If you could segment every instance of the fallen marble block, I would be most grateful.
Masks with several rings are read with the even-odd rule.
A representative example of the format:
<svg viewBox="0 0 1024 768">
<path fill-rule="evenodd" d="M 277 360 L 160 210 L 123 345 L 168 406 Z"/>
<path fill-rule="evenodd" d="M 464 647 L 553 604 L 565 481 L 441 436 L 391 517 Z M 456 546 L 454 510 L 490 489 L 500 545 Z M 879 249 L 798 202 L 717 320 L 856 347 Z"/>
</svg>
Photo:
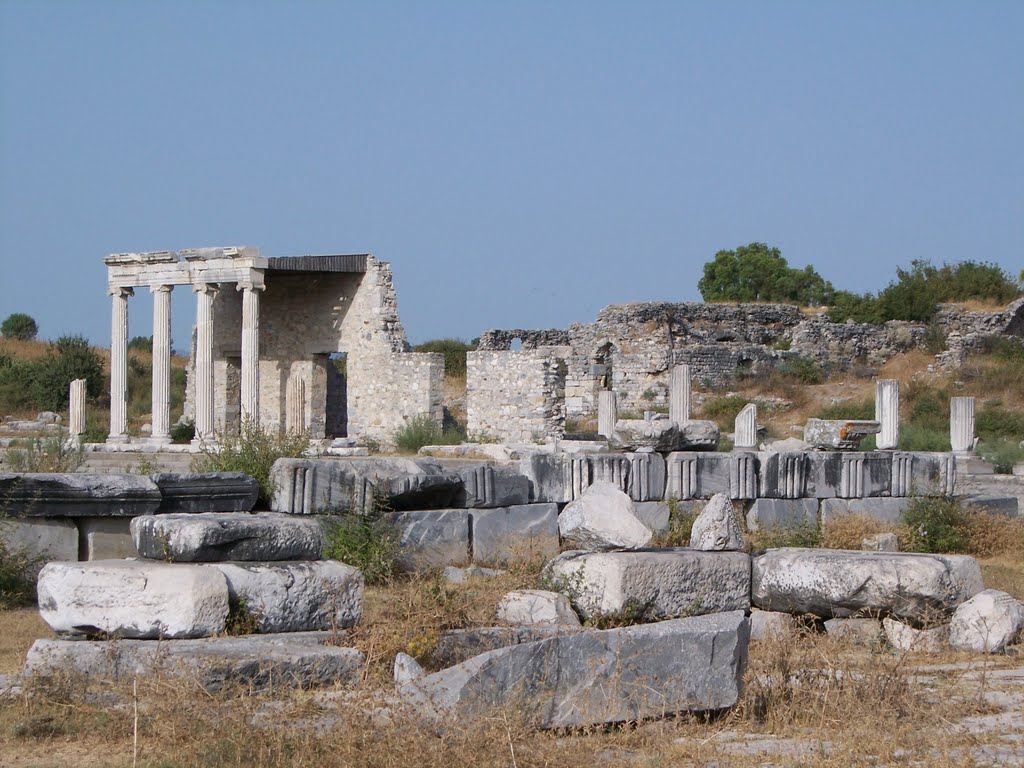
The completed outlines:
<svg viewBox="0 0 1024 768">
<path fill-rule="evenodd" d="M 918 629 L 886 616 L 881 622 L 888 644 L 896 650 L 924 653 L 939 653 L 947 647 L 949 632 L 949 625 L 942 625 L 926 629 Z"/>
<path fill-rule="evenodd" d="M 961 555 L 941 555 L 796 548 L 769 549 L 753 559 L 751 596 L 753 604 L 762 609 L 802 614 L 809 613 L 825 618 L 892 615 L 898 618 L 918 622 L 953 613 L 957 606 L 983 589 L 980 567 L 974 558 Z"/>
<path fill-rule="evenodd" d="M 0 474 L 0 508 L 9 517 L 123 516 L 149 515 L 155 513 L 161 502 L 160 490 L 149 477 L 139 475 L 38 473 L 34 474 Z"/>
<path fill-rule="evenodd" d="M 690 541 L 690 548 L 707 551 L 738 551 L 744 547 L 744 539 L 734 513 L 732 502 L 726 494 L 720 493 L 712 497 L 694 521 L 691 528 Z"/>
<path fill-rule="evenodd" d="M 436 669 L 450 667 L 485 652 L 511 646 L 580 631 L 579 626 L 561 625 L 536 625 L 481 627 L 451 630 L 444 633 L 438 638 L 436 646 L 429 652 L 428 659 L 431 666 Z"/>
<path fill-rule="evenodd" d="M 459 469 L 455 472 L 462 478 L 463 488 L 456 495 L 454 506 L 470 508 L 494 508 L 528 504 L 530 500 L 530 483 L 527 477 L 509 468 L 484 464 Z"/>
<path fill-rule="evenodd" d="M 875 647 L 880 643 L 882 628 L 878 618 L 835 618 L 824 621 L 824 626 L 827 634 L 852 645 Z"/>
<path fill-rule="evenodd" d="M 631 614 L 647 621 L 668 618 L 750 609 L 750 556 L 741 552 L 710 552 L 681 548 L 671 549 L 652 549 L 623 552 L 565 552 L 545 567 L 545 579 L 569 598 L 577 612 L 585 619 L 600 616 Z"/>
<path fill-rule="evenodd" d="M 641 448 L 649 448 L 662 453 L 677 451 L 713 451 L 717 449 L 720 439 L 720 429 L 714 421 L 694 420 L 675 422 L 665 419 L 618 419 L 615 424 L 613 435 L 610 441 L 615 447 L 627 450 L 635 450 Z"/>
<path fill-rule="evenodd" d="M 1019 517 L 1019 502 L 1016 496 L 987 495 L 983 494 L 974 494 L 963 497 L 962 502 L 967 508 L 976 512 L 982 512 L 992 515 L 999 515 L 1012 518 Z"/>
<path fill-rule="evenodd" d="M 1024 604 L 1004 592 L 987 589 L 980 592 L 959 606 L 954 613 L 950 625 L 949 642 L 954 649 L 971 651 L 979 653 L 998 653 L 1016 641 L 1024 628 Z"/>
<path fill-rule="evenodd" d="M 796 636 L 798 627 L 797 620 L 792 614 L 760 610 L 755 608 L 750 612 L 750 639 L 754 641 L 777 640 L 793 640 Z"/>
<path fill-rule="evenodd" d="M 564 625 L 580 627 L 580 622 L 569 601 L 563 594 L 544 590 L 516 590 L 506 594 L 499 603 L 497 609 L 497 620 L 512 625 Z"/>
<path fill-rule="evenodd" d="M 646 546 L 653 537 L 653 533 L 635 514 L 633 500 L 613 484 L 606 482 L 598 482 L 586 489 L 582 496 L 566 506 L 558 517 L 558 530 L 562 538 L 582 549 L 636 548 Z"/>
<path fill-rule="evenodd" d="M 398 688 L 402 698 L 427 720 L 441 726 L 454 720 L 471 721 L 512 706 L 533 725 L 542 728 L 576 727 L 637 720 L 676 713 L 720 710 L 733 706 L 739 700 L 747 657 L 749 622 L 741 611 L 615 629 L 586 631 L 490 651 L 447 669 L 414 680 Z"/>
<path fill-rule="evenodd" d="M 881 422 L 870 420 L 854 420 L 850 419 L 834 420 L 827 420 L 812 418 L 805 424 L 803 435 L 803 440 L 818 449 L 829 450 L 845 450 L 856 451 L 864 438 L 872 434 L 878 434 L 881 430 Z"/>
<path fill-rule="evenodd" d="M 103 560 L 81 563 L 56 562 L 47 564 L 40 573 L 37 588 L 40 616 L 57 634 L 73 638 L 106 635 L 122 638 L 153 639 L 195 638 L 212 636 L 224 631 L 229 606 L 227 582 L 221 572 L 206 567 L 131 560 Z"/>
<path fill-rule="evenodd" d="M 131 520 L 131 532 L 139 555 L 147 559 L 185 562 L 318 560 L 322 555 L 324 537 L 320 519 L 273 513 L 201 513 L 146 516 Z"/>
<path fill-rule="evenodd" d="M 390 518 L 398 533 L 399 549 L 395 566 L 402 571 L 409 572 L 465 564 L 470 558 L 469 524 L 469 511 L 464 509 L 410 511 L 395 513 Z"/>
<path fill-rule="evenodd" d="M 363 575 L 358 569 L 334 560 L 309 562 L 249 563 L 218 563 L 207 566 L 218 569 L 225 576 L 231 600 L 253 619 L 259 633 L 272 633 L 323 630 L 352 627 L 360 621 L 363 611 Z"/>
<path fill-rule="evenodd" d="M 158 473 L 150 476 L 161 492 L 161 502 L 157 510 L 157 514 L 195 513 L 250 512 L 256 504 L 259 490 L 257 481 L 246 474 L 235 472 L 215 473 Z"/>
<path fill-rule="evenodd" d="M 541 558 L 547 560 L 559 553 L 558 507 L 555 503 L 542 504 L 528 504 L 492 509 L 470 509 L 469 514 L 472 533 L 472 555 L 475 562 L 497 564 Z"/>
<path fill-rule="evenodd" d="M 359 650 L 327 644 L 333 639 L 333 632 L 318 632 L 164 641 L 143 640 L 95 641 L 37 640 L 29 650 L 24 668 L 25 675 L 79 674 L 88 678 L 122 680 L 157 674 L 187 677 L 213 693 L 229 684 L 244 684 L 257 689 L 279 688 L 307 688 L 337 684 L 354 684 L 361 678 L 364 662 L 363 654 Z"/>
</svg>

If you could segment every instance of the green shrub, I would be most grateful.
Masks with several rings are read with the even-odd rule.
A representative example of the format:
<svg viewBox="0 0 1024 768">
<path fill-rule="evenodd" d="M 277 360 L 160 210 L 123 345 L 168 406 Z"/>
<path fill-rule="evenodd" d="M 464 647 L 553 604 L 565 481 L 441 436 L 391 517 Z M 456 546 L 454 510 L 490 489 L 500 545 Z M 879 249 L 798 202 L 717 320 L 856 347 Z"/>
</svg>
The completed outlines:
<svg viewBox="0 0 1024 768">
<path fill-rule="evenodd" d="M 941 452 L 951 450 L 950 436 L 948 426 L 937 429 L 931 426 L 911 422 L 900 426 L 898 444 L 899 450 L 912 451 L 930 451 Z"/>
<path fill-rule="evenodd" d="M 952 553 L 965 551 L 969 543 L 967 534 L 968 520 L 959 500 L 948 498 L 916 497 L 911 499 L 902 517 L 902 521 L 907 530 L 911 551 L 933 553 Z"/>
<path fill-rule="evenodd" d="M 777 369 L 780 374 L 793 378 L 803 384 L 821 384 L 824 379 L 824 373 L 821 367 L 811 359 L 800 356 L 787 359 L 778 365 Z"/>
<path fill-rule="evenodd" d="M 30 316 L 24 313 L 13 313 L 6 318 L 0 325 L 0 333 L 5 337 L 25 341 L 31 340 L 35 338 L 38 332 L 38 326 L 35 320 Z"/>
<path fill-rule="evenodd" d="M 41 559 L 31 557 L 23 551 L 13 551 L 8 548 L 3 537 L 0 537 L 0 610 L 6 610 L 32 604 L 35 600 L 36 594 L 35 575 Z M 0 516 L 0 527 L 5 523 Z"/>
<path fill-rule="evenodd" d="M 142 351 L 151 353 L 153 349 L 153 336 L 133 336 L 126 346 L 130 350 Z"/>
<path fill-rule="evenodd" d="M 309 446 L 309 438 L 307 433 L 281 433 L 265 429 L 249 418 L 242 422 L 238 435 L 223 434 L 218 436 L 217 444 L 213 446 L 203 446 L 200 455 L 193 460 L 193 470 L 201 472 L 242 472 L 255 479 L 260 487 L 258 504 L 268 505 L 276 489 L 269 475 L 273 464 L 279 458 L 301 458 Z"/>
<path fill-rule="evenodd" d="M 874 420 L 875 414 L 875 408 L 873 399 L 867 399 L 857 402 L 845 402 L 833 404 L 822 408 L 815 414 L 815 418 L 830 420 L 850 419 L 855 420 Z"/>
<path fill-rule="evenodd" d="M 90 348 L 85 338 L 80 336 L 64 336 L 48 345 L 45 356 L 37 360 L 10 360 L 7 365 L 0 366 L 0 400 L 9 407 L 59 411 L 66 409 L 68 405 L 70 382 L 80 378 L 85 379 L 87 396 L 93 399 L 102 393 L 104 382 L 102 361 L 96 352 Z"/>
<path fill-rule="evenodd" d="M 455 378 L 466 378 L 466 353 L 474 349 L 476 345 L 457 339 L 433 339 L 415 346 L 412 349 L 417 352 L 435 352 L 444 354 L 444 364 L 445 376 Z"/>
<path fill-rule="evenodd" d="M 418 414 L 408 419 L 404 426 L 400 428 L 394 433 L 393 440 L 397 448 L 403 452 L 414 453 L 424 446 L 429 445 L 453 445 L 461 443 L 465 436 L 455 429 L 444 430 L 426 414 Z"/>
<path fill-rule="evenodd" d="M 1013 411 L 999 405 L 991 405 L 985 404 L 978 412 L 976 416 L 976 433 L 981 440 L 1012 439 L 1019 441 L 1024 438 L 1024 412 L 1018 411 Z"/>
<path fill-rule="evenodd" d="M 1004 438 L 998 438 L 979 442 L 978 447 L 978 453 L 984 460 L 992 463 L 996 474 L 1011 474 L 1016 463 L 1024 462 L 1024 450 L 1016 440 Z"/>
<path fill-rule="evenodd" d="M 749 402 L 745 397 L 731 395 L 723 397 L 718 397 L 708 401 L 704 405 L 702 411 L 704 417 L 714 421 L 724 430 L 732 431 L 736 417 L 739 413 Z"/>
<path fill-rule="evenodd" d="M 195 437 L 195 423 L 193 418 L 181 419 L 174 423 L 170 428 L 170 436 L 173 443 L 178 444 L 186 444 L 191 442 Z"/>
<path fill-rule="evenodd" d="M 390 582 L 395 574 L 395 562 L 399 545 L 399 533 L 389 519 L 391 509 L 386 494 L 375 491 L 369 509 L 363 511 L 352 508 L 341 510 L 325 510 L 324 526 L 325 532 L 324 557 L 340 561 L 360 569 L 367 584 L 385 584 Z"/>
<path fill-rule="evenodd" d="M 7 462 L 15 472 L 30 473 L 71 473 L 84 463 L 84 452 L 78 441 L 70 441 L 56 435 L 47 437 L 24 438 L 14 441 L 7 455 Z"/>
</svg>

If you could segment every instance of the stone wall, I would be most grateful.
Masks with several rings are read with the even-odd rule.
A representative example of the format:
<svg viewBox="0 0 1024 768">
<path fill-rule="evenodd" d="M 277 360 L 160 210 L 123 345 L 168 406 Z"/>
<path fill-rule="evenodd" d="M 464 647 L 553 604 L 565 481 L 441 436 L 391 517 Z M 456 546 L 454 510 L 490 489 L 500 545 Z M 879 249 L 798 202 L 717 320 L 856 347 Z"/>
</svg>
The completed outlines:
<svg viewBox="0 0 1024 768">
<path fill-rule="evenodd" d="M 467 354 L 467 429 L 470 434 L 485 433 L 504 442 L 527 442 L 546 437 L 560 437 L 564 432 L 566 392 L 566 347 L 539 347 L 514 351 L 476 351 Z"/>
</svg>

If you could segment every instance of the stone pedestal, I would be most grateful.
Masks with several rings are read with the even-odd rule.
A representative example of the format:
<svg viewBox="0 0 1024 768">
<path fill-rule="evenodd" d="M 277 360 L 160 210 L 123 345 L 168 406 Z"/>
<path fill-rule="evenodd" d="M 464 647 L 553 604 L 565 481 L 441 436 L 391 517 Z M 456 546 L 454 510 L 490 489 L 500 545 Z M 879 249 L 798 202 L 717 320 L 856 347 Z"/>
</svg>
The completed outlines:
<svg viewBox="0 0 1024 768">
<path fill-rule="evenodd" d="M 739 449 L 752 449 L 757 447 L 757 405 L 749 402 L 740 412 L 736 418 L 735 425 L 734 448 Z"/>
<path fill-rule="evenodd" d="M 69 395 L 69 434 L 71 438 L 76 438 L 85 433 L 86 429 L 86 379 L 77 379 L 70 382 Z"/>
<path fill-rule="evenodd" d="M 952 397 L 950 401 L 950 436 L 952 452 L 963 455 L 972 453 L 974 449 L 975 433 L 975 397 Z"/>
<path fill-rule="evenodd" d="M 876 385 L 875 420 L 881 424 L 881 430 L 876 439 L 876 447 L 881 450 L 893 450 L 897 448 L 899 435 L 899 382 L 895 380 L 888 380 L 878 379 Z"/>
<path fill-rule="evenodd" d="M 679 422 L 691 420 L 691 370 L 689 364 L 680 364 L 672 367 L 670 382 L 669 405 L 669 420 Z"/>
<path fill-rule="evenodd" d="M 111 288 L 109 292 L 112 297 L 112 325 L 110 366 L 111 376 L 110 407 L 110 430 L 107 443 L 128 443 L 127 426 L 127 353 L 128 331 L 128 298 L 134 294 L 133 289 L 129 287 Z"/>
<path fill-rule="evenodd" d="M 214 385 L 213 370 L 213 303 L 218 290 L 216 285 L 209 283 L 193 285 L 197 300 L 197 307 L 195 369 L 196 378 L 195 395 L 195 444 L 209 444 L 215 441 Z"/>
<path fill-rule="evenodd" d="M 598 433 L 603 437 L 612 439 L 617 419 L 617 397 L 615 392 L 610 390 L 603 390 L 598 393 Z"/>
<path fill-rule="evenodd" d="M 158 285 L 151 287 L 153 298 L 152 398 L 152 407 L 151 418 L 152 432 L 149 441 L 155 443 L 170 443 L 170 437 L 171 314 L 170 300 L 172 285 Z"/>
<path fill-rule="evenodd" d="M 263 287 L 248 283 L 239 283 L 237 289 L 243 291 L 242 312 L 241 368 L 241 411 L 242 419 L 258 422 L 259 418 L 259 315 L 260 297 Z"/>
</svg>

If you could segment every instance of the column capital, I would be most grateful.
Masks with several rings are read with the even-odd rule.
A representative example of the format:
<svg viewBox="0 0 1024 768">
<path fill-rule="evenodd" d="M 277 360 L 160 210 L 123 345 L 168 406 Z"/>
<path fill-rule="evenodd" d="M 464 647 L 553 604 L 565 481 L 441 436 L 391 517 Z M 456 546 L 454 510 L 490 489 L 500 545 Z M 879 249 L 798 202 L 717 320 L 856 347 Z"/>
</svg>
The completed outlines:
<svg viewBox="0 0 1024 768">
<path fill-rule="evenodd" d="M 192 284 L 192 289 L 196 294 L 203 293 L 214 295 L 219 292 L 219 284 L 213 283 L 207 283 L 198 283 Z"/>
<path fill-rule="evenodd" d="M 159 284 L 155 285 L 151 285 L 149 288 L 152 293 L 169 293 L 173 290 L 174 286 L 167 284 Z"/>
<path fill-rule="evenodd" d="M 109 287 L 107 293 L 112 296 L 124 298 L 134 296 L 134 287 L 118 286 L 112 286 L 114 287 Z"/>
<path fill-rule="evenodd" d="M 266 290 L 266 286 L 263 284 L 256 283 L 250 280 L 237 281 L 236 288 L 237 291 L 255 291 L 262 292 Z"/>
</svg>

